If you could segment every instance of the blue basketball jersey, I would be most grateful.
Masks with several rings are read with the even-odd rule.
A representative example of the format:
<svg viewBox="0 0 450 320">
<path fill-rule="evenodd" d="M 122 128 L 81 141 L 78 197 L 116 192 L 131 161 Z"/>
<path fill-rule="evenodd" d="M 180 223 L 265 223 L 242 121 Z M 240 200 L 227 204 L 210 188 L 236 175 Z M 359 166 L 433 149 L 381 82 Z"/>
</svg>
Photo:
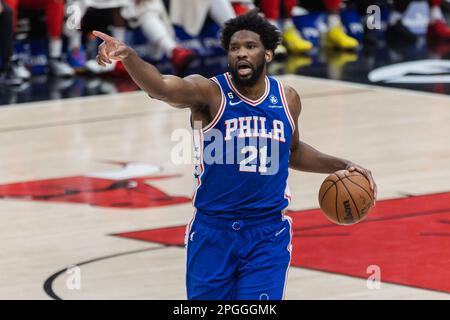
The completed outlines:
<svg viewBox="0 0 450 320">
<path fill-rule="evenodd" d="M 210 124 L 202 128 L 194 128 L 194 164 L 195 162 L 193 204 L 199 213 L 217 218 L 234 219 L 257 219 L 282 212 L 288 205 L 291 197 L 287 181 L 291 142 L 295 124 L 290 114 L 283 86 L 279 81 L 269 76 L 265 77 L 265 92 L 258 100 L 251 100 L 239 92 L 232 83 L 230 74 L 226 73 L 210 79 L 220 86 L 222 100 L 218 113 Z"/>
</svg>

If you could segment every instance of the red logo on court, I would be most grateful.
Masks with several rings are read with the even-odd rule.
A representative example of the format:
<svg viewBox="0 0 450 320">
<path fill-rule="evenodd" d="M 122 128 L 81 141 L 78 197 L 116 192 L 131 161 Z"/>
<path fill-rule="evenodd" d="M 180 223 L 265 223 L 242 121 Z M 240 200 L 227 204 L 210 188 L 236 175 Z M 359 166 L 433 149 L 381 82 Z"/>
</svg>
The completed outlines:
<svg viewBox="0 0 450 320">
<path fill-rule="evenodd" d="M 292 262 L 293 266 L 358 277 L 368 279 L 368 267 L 374 265 L 379 266 L 381 270 L 381 281 L 441 291 L 450 292 L 450 231 L 450 192 L 442 193 L 379 201 L 367 219 L 361 223 L 351 226 L 337 226 L 328 221 L 319 209 L 299 211 L 291 211 L 287 214 L 293 218 L 293 251 Z M 139 231 L 117 234 L 117 236 L 170 245 L 183 246 L 185 225 L 167 228 Z"/>
<path fill-rule="evenodd" d="M 114 163 L 122 166 L 120 170 L 92 173 L 82 176 L 65 177 L 52 179 L 31 181 L 0 185 L 0 199 L 16 199 L 30 201 L 40 201 L 88 204 L 94 206 L 122 208 L 143 208 L 158 207 L 190 202 L 191 198 L 170 195 L 150 184 L 151 181 L 174 178 L 181 175 L 155 175 L 161 168 L 152 165 L 136 163 Z"/>
</svg>

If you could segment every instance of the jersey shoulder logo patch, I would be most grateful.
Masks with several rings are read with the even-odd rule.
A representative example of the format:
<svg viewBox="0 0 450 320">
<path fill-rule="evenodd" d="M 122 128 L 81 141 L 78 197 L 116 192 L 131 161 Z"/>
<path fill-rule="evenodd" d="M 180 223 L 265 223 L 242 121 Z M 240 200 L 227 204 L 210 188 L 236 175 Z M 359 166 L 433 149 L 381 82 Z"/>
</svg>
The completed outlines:
<svg viewBox="0 0 450 320">
<path fill-rule="evenodd" d="M 273 104 L 277 104 L 278 102 L 278 100 L 276 96 L 272 95 L 271 94 L 270 98 L 269 98 L 271 103 Z"/>
</svg>

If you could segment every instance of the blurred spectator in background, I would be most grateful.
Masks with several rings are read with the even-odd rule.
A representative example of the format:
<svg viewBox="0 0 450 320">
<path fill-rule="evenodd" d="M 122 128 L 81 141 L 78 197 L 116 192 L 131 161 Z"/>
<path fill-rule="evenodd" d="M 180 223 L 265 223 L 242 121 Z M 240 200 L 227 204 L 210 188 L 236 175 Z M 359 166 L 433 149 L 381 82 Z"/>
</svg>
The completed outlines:
<svg viewBox="0 0 450 320">
<path fill-rule="evenodd" d="M 45 13 L 46 17 L 47 30 L 49 35 L 49 60 L 48 65 L 50 74 L 65 77 L 74 75 L 74 71 L 68 63 L 63 58 L 62 54 L 63 52 L 62 31 L 64 15 L 64 0 L 4 0 L 11 8 L 13 12 L 13 21 L 14 27 L 17 23 L 19 9 L 24 8 L 42 11 L 42 9 Z"/>
<path fill-rule="evenodd" d="M 388 40 L 395 42 L 401 40 L 405 40 L 402 42 L 412 43 L 416 42 L 418 36 L 409 30 L 403 23 L 402 17 L 404 13 L 412 2 L 417 2 L 422 0 L 393 0 L 393 7 L 389 17 L 389 27 L 387 33 Z M 427 35 L 430 40 L 450 40 L 450 28 L 446 23 L 441 8 L 442 0 L 428 0 L 430 8 L 430 23 L 429 23 Z"/>
<path fill-rule="evenodd" d="M 380 44 L 379 39 L 375 38 L 373 30 L 367 29 L 367 20 L 369 17 L 367 14 L 367 8 L 372 5 L 375 5 L 386 8 L 391 7 L 388 23 L 387 39 L 392 43 L 398 45 L 402 45 L 415 42 L 417 40 L 418 36 L 405 26 L 403 20 L 405 12 L 413 2 L 426 2 L 427 0 L 394 0 L 390 1 L 386 0 L 351 0 L 352 4 L 356 6 L 360 14 L 363 18 L 363 23 L 365 27 L 364 39 L 366 44 L 375 46 Z M 430 17 L 427 34 L 428 39 L 437 41 L 450 39 L 450 29 L 445 21 L 441 7 L 442 3 L 442 0 L 428 0 L 428 2 L 430 9 Z"/>
<path fill-rule="evenodd" d="M 341 49 L 348 49 L 352 50 L 357 48 L 359 44 L 357 40 L 347 35 L 344 30 L 340 16 L 341 6 L 341 0 L 300 0 L 299 3 L 301 6 L 310 11 L 327 11 L 327 21 L 328 29 L 326 33 L 325 40 L 325 44 L 327 47 Z"/>
<path fill-rule="evenodd" d="M 14 72 L 12 59 L 13 53 L 14 34 L 13 27 L 13 14 L 11 8 L 1 0 L 0 1 L 0 57 L 1 61 L 0 70 L 0 84 L 11 85 L 18 85 L 22 84 L 23 80 L 22 78 L 18 76 L 16 72 Z M 27 74 L 28 78 L 29 78 L 29 73 Z"/>
<path fill-rule="evenodd" d="M 262 12 L 269 21 L 283 31 L 283 42 L 281 46 L 280 44 L 274 53 L 278 55 L 286 53 L 286 50 L 291 53 L 296 54 L 304 53 L 310 51 L 313 47 L 312 43 L 302 38 L 301 34 L 295 26 L 292 20 L 292 9 L 297 4 L 297 0 L 262 0 L 258 3 Z M 280 21 L 280 17 L 284 17 L 283 21 Z"/>
<path fill-rule="evenodd" d="M 388 0 L 349 0 L 348 2 L 357 9 L 358 12 L 361 17 L 364 29 L 363 38 L 364 49 L 371 49 L 384 46 L 385 42 L 381 40 L 377 33 L 381 31 L 371 27 L 375 25 L 374 17 L 371 10 L 368 13 L 368 8 L 374 5 L 382 9 L 387 10 L 389 6 Z M 381 23 L 380 26 L 381 29 Z"/>
<path fill-rule="evenodd" d="M 189 0 L 189 3 L 185 0 L 170 0 L 169 10 L 172 23 L 173 23 L 183 28 L 186 33 L 193 37 L 198 36 L 209 14 L 213 21 L 222 27 L 226 21 L 236 16 L 236 15 L 230 0 Z"/>
<path fill-rule="evenodd" d="M 127 6 L 131 0 L 68 0 L 66 6 L 72 8 L 76 7 L 78 12 L 79 18 L 81 19 L 79 27 L 87 32 L 98 29 L 111 34 L 120 41 L 125 42 L 127 28 L 125 19 L 121 16 L 120 12 L 121 8 Z M 82 33 L 80 29 L 74 28 L 69 28 L 66 23 L 65 33 L 69 40 L 69 50 L 71 58 L 71 65 L 77 68 L 82 68 L 86 67 L 90 72 L 97 74 L 109 72 L 116 68 L 116 61 L 106 67 L 102 67 L 97 64 L 93 56 L 87 63 L 81 51 L 82 41 Z M 103 28 L 102 24 L 105 24 L 109 30 Z M 96 41 L 95 38 L 91 38 L 91 41 Z"/>
<path fill-rule="evenodd" d="M 112 36 L 124 42 L 127 30 L 127 26 L 134 28 L 140 27 L 151 47 L 151 55 L 157 59 L 161 58 L 163 54 L 170 58 L 176 71 L 179 72 L 186 68 L 195 57 L 194 52 L 177 44 L 174 30 L 167 13 L 162 0 L 114 0 L 110 1 L 96 0 L 72 0 L 69 5 L 77 5 L 80 9 L 81 15 L 90 14 L 97 17 L 100 11 L 105 11 L 109 13 L 110 17 L 111 32 Z M 117 66 L 115 61 L 105 67 L 100 66 L 93 58 L 86 63 L 86 67 L 90 72 L 98 74 L 112 71 Z M 72 52 L 79 52 L 81 44 L 82 35 L 80 30 L 69 30 L 65 32 L 70 37 L 69 46 Z M 88 19 L 88 22 L 83 19 L 82 25 L 85 32 L 89 32 L 95 29 L 102 29 L 95 25 L 97 19 Z M 108 30 L 101 31 L 109 32 Z"/>
<path fill-rule="evenodd" d="M 237 15 L 242 15 L 246 13 L 255 8 L 254 1 L 252 0 L 230 0 L 231 3 L 236 14 Z"/>
<path fill-rule="evenodd" d="M 221 27 L 229 19 L 247 12 L 257 6 L 266 17 L 283 32 L 283 44 L 278 47 L 276 53 L 286 53 L 301 54 L 310 51 L 313 47 L 312 43 L 302 38 L 292 19 L 293 6 L 299 5 L 309 11 L 326 11 L 327 30 L 323 37 L 326 48 L 351 49 L 340 52 L 348 52 L 358 47 L 358 41 L 345 33 L 340 16 L 342 0 L 180 0 L 66 0 L 67 7 L 76 6 L 81 20 L 77 28 L 70 27 L 66 22 L 64 30 L 68 38 L 68 52 L 72 67 L 68 64 L 63 56 L 62 32 L 64 19 L 64 0 L 0 0 L 0 82 L 9 85 L 19 85 L 32 76 L 18 57 L 13 54 L 14 46 L 14 38 L 19 10 L 23 8 L 44 11 L 49 39 L 49 73 L 58 76 L 72 76 L 75 68 L 86 68 L 91 72 L 97 74 L 117 70 L 116 63 L 103 67 L 98 65 L 93 56 L 87 62 L 82 49 L 82 29 L 90 43 L 97 41 L 88 33 L 95 29 L 110 33 L 114 37 L 125 43 L 127 28 L 141 28 L 150 46 L 149 56 L 159 59 L 164 55 L 170 59 L 177 73 L 188 67 L 195 57 L 194 51 L 183 47 L 177 41 L 172 23 L 180 26 L 192 37 L 198 37 L 208 16 Z M 419 37 L 403 24 L 404 13 L 413 2 L 427 2 L 430 7 L 430 21 L 427 34 L 429 40 L 450 40 L 450 27 L 446 24 L 441 8 L 443 0 L 347 0 L 357 7 L 365 25 L 367 21 L 367 6 L 374 5 L 389 7 L 390 11 L 386 36 L 394 44 L 414 43 Z M 289 70 L 295 70 L 310 63 L 305 54 L 289 57 Z M 364 44 L 380 45 L 379 37 L 371 37 L 370 30 L 365 29 Z M 170 15 L 167 11 L 165 4 L 170 7 Z M 345 63 L 338 63 L 339 67 Z"/>
<path fill-rule="evenodd" d="M 428 37 L 433 40 L 450 40 L 450 27 L 446 23 L 441 8 L 442 4 L 442 0 L 429 0 L 430 8 L 430 22 L 428 30 Z"/>
<path fill-rule="evenodd" d="M 386 33 L 386 37 L 389 42 L 394 44 L 401 45 L 411 43 L 416 43 L 418 36 L 411 31 L 404 25 L 403 18 L 403 14 L 407 9 L 411 2 L 418 1 L 422 2 L 427 0 L 393 0 L 391 10 L 389 15 L 388 28 Z"/>
<path fill-rule="evenodd" d="M 159 58 L 164 54 L 171 59 L 173 66 L 178 74 L 188 67 L 195 57 L 195 55 L 193 51 L 184 47 L 177 43 L 174 29 L 162 0 L 131 0 L 128 6 L 122 9 L 122 14 L 133 27 L 141 27 L 142 30 L 152 48 L 153 52 L 152 56 Z"/>
</svg>

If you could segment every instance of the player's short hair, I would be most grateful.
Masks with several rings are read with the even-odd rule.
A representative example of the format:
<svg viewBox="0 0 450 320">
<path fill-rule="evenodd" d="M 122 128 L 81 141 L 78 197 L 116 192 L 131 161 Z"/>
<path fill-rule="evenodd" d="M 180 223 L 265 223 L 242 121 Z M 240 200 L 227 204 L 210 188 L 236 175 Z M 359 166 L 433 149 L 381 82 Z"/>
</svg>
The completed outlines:
<svg viewBox="0 0 450 320">
<path fill-rule="evenodd" d="M 222 47 L 228 52 L 231 38 L 236 32 L 243 30 L 248 30 L 258 34 L 265 49 L 274 51 L 281 41 L 281 34 L 279 30 L 266 19 L 259 14 L 258 9 L 253 9 L 247 13 L 227 21 L 222 29 L 221 38 Z"/>
</svg>

